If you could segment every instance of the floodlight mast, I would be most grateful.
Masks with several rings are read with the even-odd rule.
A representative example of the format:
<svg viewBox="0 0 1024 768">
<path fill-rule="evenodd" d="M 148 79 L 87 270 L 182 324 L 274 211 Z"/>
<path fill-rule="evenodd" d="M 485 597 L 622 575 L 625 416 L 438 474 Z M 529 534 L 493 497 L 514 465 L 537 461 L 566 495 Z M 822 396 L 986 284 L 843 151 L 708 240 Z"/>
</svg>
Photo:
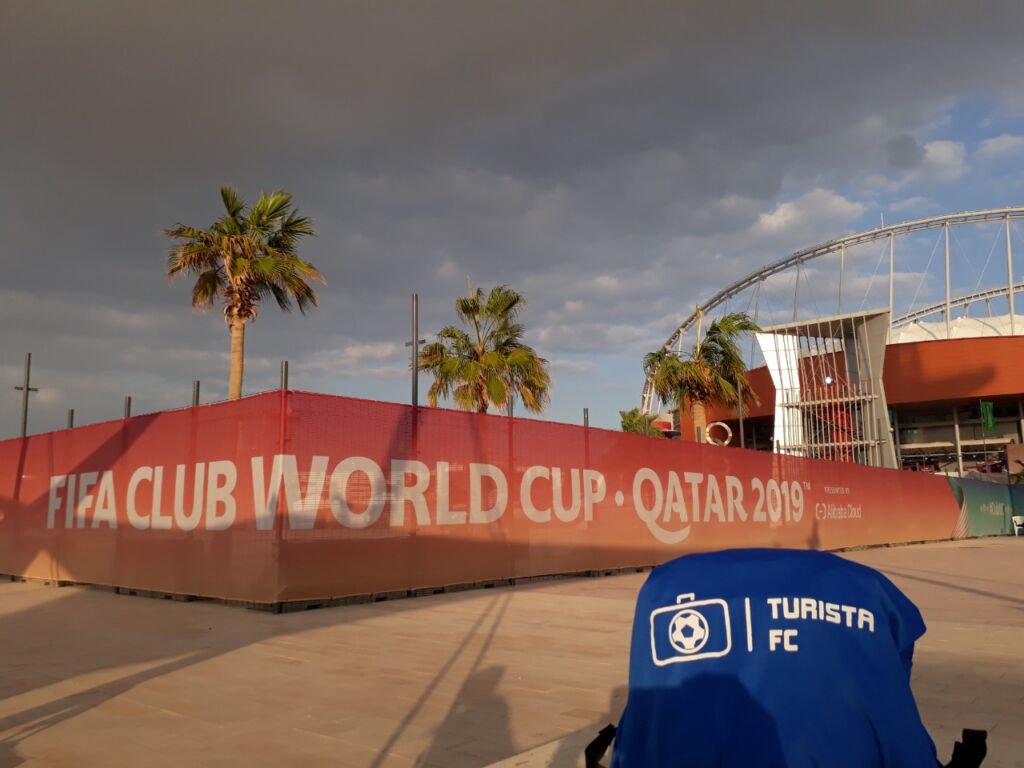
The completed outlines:
<svg viewBox="0 0 1024 768">
<path fill-rule="evenodd" d="M 771 277 L 795 267 L 801 269 L 806 262 L 837 252 L 845 253 L 846 249 L 890 238 L 890 309 L 892 304 L 893 284 L 893 241 L 895 237 L 935 229 L 955 226 L 1006 221 L 1008 283 L 993 295 L 1007 295 L 1011 308 L 1011 320 L 1015 291 L 1024 286 L 1020 283 L 1014 284 L 1012 277 L 1012 249 L 1010 245 L 1010 221 L 1024 218 L 1024 206 L 1013 206 L 941 215 L 908 221 L 864 231 L 827 241 L 796 252 L 785 258 L 757 270 L 717 292 L 707 301 L 699 305 L 678 327 L 661 347 L 668 350 L 681 343 L 683 337 L 701 317 L 733 297 Z M 641 411 L 650 414 L 654 404 L 653 380 L 648 376 L 645 381 L 641 401 Z M 947 314 L 954 306 L 964 306 L 961 300 L 948 297 L 940 306 Z M 894 327 L 902 321 L 903 317 L 893 320 Z M 946 276 L 948 281 L 949 266 L 947 258 Z"/>
</svg>

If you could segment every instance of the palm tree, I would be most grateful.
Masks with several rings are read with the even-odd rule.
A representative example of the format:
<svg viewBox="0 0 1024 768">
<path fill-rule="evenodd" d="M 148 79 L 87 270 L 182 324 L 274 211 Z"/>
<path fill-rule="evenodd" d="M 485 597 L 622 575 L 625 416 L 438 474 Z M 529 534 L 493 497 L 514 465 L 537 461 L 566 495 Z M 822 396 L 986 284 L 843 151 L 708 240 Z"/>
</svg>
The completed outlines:
<svg viewBox="0 0 1024 768">
<path fill-rule="evenodd" d="M 225 320 L 230 330 L 231 352 L 228 398 L 237 400 L 242 394 L 245 325 L 256 318 L 261 300 L 271 295 L 283 311 L 291 311 L 293 299 L 302 314 L 311 306 L 317 306 L 317 297 L 309 282 L 326 282 L 318 270 L 298 257 L 296 250 L 301 238 L 316 235 L 311 219 L 300 215 L 292 205 L 292 194 L 282 191 L 262 195 L 250 208 L 231 186 L 223 186 L 220 191 L 226 213 L 207 229 L 178 224 L 163 234 L 177 241 L 168 258 L 168 276 L 196 275 L 197 279 L 192 292 L 192 307 L 203 309 L 222 300 Z"/>
<path fill-rule="evenodd" d="M 645 356 L 643 365 L 645 374 L 653 379 L 654 392 L 663 402 L 672 403 L 681 410 L 688 404 L 695 424 L 703 442 L 707 425 L 706 406 L 713 405 L 736 407 L 739 403 L 741 389 L 744 402 L 758 402 L 746 377 L 747 370 L 737 340 L 742 334 L 761 330 L 746 313 L 737 312 L 725 315 L 711 324 L 703 338 L 698 338 L 696 345 L 685 360 L 668 349 L 661 349 Z"/>
<path fill-rule="evenodd" d="M 664 438 L 662 432 L 653 426 L 653 422 L 657 417 L 653 414 L 645 414 L 638 408 L 634 408 L 628 411 L 619 411 L 622 432 L 627 432 L 641 434 L 649 437 L 658 438 Z"/>
<path fill-rule="evenodd" d="M 456 314 L 466 329 L 446 325 L 438 334 L 437 341 L 424 346 L 418 360 L 420 369 L 430 372 L 435 378 L 428 391 L 429 406 L 436 407 L 439 398 L 450 398 L 456 406 L 464 410 L 486 413 L 490 407 L 506 409 L 517 396 L 529 411 L 541 414 L 549 401 L 551 382 L 547 361 L 532 348 L 522 343 L 524 328 L 517 317 L 526 304 L 523 296 L 507 286 L 497 286 L 486 294 L 479 288 L 455 302 Z"/>
</svg>

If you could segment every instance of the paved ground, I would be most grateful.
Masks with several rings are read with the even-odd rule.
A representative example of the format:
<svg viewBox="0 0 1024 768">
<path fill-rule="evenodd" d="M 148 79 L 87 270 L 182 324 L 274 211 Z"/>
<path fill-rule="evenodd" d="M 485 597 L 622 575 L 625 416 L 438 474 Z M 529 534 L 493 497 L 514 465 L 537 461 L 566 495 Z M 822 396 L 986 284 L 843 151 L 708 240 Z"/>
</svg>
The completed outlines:
<svg viewBox="0 0 1024 768">
<path fill-rule="evenodd" d="M 275 615 L 207 603 L 183 603 L 123 596 L 97 590 L 0 583 L 0 766 L 90 767 L 95 766 L 446 766 L 576 766 L 582 746 L 602 724 L 617 719 L 624 701 L 630 613 L 643 573 L 604 578 L 559 580 L 526 586 Z M 857 552 L 849 557 L 885 570 L 922 609 L 930 629 L 917 651 L 914 685 L 925 720 L 945 757 L 963 725 L 990 729 L 989 768 L 1024 767 L 1024 539 L 1005 538 Z"/>
</svg>

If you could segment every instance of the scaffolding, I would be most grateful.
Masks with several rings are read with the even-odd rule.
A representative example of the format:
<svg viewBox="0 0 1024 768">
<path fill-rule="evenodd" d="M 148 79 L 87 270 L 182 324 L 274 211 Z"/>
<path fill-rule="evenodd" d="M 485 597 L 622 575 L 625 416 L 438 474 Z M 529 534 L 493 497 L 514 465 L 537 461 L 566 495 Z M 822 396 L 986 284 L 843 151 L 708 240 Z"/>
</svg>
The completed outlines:
<svg viewBox="0 0 1024 768">
<path fill-rule="evenodd" d="M 776 390 L 773 449 L 776 453 L 894 469 L 897 465 L 882 377 L 890 314 L 887 309 L 832 316 L 765 328 L 756 337 Z"/>
</svg>

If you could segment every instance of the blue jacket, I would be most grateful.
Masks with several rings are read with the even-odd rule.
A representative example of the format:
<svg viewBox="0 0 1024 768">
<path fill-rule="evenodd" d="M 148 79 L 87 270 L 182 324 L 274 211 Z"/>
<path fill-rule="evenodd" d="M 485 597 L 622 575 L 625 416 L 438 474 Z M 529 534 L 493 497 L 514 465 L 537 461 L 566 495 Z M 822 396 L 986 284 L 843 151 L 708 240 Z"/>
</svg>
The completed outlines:
<svg viewBox="0 0 1024 768">
<path fill-rule="evenodd" d="M 633 628 L 628 702 L 616 736 L 612 768 L 679 766 L 825 768 L 937 768 L 935 747 L 920 718 L 909 683 L 914 642 L 926 631 L 919 611 L 884 575 L 826 552 L 748 549 L 684 556 L 654 569 L 639 594 Z"/>
</svg>

